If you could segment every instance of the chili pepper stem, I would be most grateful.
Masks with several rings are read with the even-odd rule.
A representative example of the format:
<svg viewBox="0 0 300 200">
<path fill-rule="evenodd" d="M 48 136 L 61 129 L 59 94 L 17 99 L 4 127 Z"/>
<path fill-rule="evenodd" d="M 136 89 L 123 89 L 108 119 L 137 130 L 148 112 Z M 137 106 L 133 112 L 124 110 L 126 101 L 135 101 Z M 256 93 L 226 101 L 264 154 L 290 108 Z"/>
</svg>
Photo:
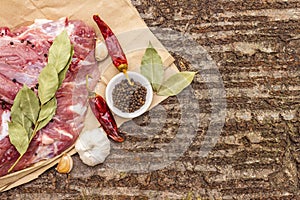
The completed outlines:
<svg viewBox="0 0 300 200">
<path fill-rule="evenodd" d="M 132 86 L 135 84 L 131 81 L 129 77 L 126 69 L 123 69 L 123 72 L 125 76 L 128 81 L 128 83 Z"/>
</svg>

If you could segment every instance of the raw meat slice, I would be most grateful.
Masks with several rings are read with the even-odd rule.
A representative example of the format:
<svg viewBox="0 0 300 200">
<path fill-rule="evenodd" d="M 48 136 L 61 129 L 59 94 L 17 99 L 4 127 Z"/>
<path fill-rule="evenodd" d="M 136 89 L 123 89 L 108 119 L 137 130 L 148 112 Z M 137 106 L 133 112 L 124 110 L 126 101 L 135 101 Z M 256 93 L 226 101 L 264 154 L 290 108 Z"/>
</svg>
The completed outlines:
<svg viewBox="0 0 300 200">
<path fill-rule="evenodd" d="M 10 109 L 15 96 L 24 83 L 37 92 L 37 78 L 42 68 L 46 65 L 48 52 L 51 45 L 55 37 L 65 29 L 66 29 L 74 48 L 74 55 L 65 79 L 61 87 L 56 94 L 58 105 L 54 118 L 47 126 L 38 132 L 32 141 L 28 150 L 13 170 L 16 171 L 23 169 L 41 160 L 51 158 L 61 153 L 72 145 L 76 140 L 84 125 L 84 121 L 87 108 L 87 92 L 85 84 L 87 74 L 95 76 L 89 84 L 92 89 L 95 86 L 99 73 L 96 61 L 94 57 L 95 37 L 95 33 L 93 29 L 82 22 L 78 20 L 68 20 L 66 17 L 56 21 L 48 20 L 36 20 L 35 23 L 27 27 L 21 27 L 11 32 L 7 27 L 0 28 L 0 97 L 2 101 L 2 108 L 0 108 L 0 176 L 6 175 L 8 170 L 20 155 L 9 141 L 8 132 L 8 123 L 10 115 Z"/>
<path fill-rule="evenodd" d="M 16 95 L 19 90 L 20 88 L 21 90 L 21 85 L 17 83 L 15 83 L 14 79 L 12 80 L 8 78 L 2 74 L 0 72 L 0 98 L 4 101 L 8 103 L 13 103 L 13 99 L 14 99 Z"/>
</svg>

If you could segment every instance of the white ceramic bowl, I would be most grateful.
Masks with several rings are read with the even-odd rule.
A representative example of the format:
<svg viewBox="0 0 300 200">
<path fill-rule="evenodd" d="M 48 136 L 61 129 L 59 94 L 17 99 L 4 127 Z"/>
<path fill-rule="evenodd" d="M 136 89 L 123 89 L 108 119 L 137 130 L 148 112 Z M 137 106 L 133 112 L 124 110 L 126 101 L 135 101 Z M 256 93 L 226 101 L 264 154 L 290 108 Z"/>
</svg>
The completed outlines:
<svg viewBox="0 0 300 200">
<path fill-rule="evenodd" d="M 131 72 L 127 71 L 129 78 L 140 83 L 147 89 L 146 100 L 144 105 L 139 109 L 134 112 L 130 113 L 121 111 L 121 110 L 115 107 L 113 103 L 112 92 L 116 85 L 126 78 L 124 74 L 125 73 L 120 73 L 113 77 L 109 82 L 106 88 L 106 100 L 108 105 L 112 112 L 119 116 L 119 117 L 128 118 L 132 118 L 137 117 L 141 115 L 145 112 L 146 112 L 149 107 L 151 104 L 153 97 L 153 93 L 151 85 L 149 81 L 144 76 L 139 73 L 135 72 Z"/>
</svg>

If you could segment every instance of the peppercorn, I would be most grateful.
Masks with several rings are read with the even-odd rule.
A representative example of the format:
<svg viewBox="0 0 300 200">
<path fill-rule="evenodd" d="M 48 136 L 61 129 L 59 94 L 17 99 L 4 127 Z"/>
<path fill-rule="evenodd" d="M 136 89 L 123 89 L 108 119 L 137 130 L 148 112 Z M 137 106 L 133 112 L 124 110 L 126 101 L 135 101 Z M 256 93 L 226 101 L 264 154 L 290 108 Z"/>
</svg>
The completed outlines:
<svg viewBox="0 0 300 200">
<path fill-rule="evenodd" d="M 112 94 L 113 102 L 114 106 L 124 112 L 130 113 L 134 112 L 142 107 L 145 103 L 146 99 L 147 89 L 138 82 L 131 79 L 132 85 L 126 80 L 122 80 L 120 83 L 116 84 L 115 88 L 113 90 Z"/>
<path fill-rule="evenodd" d="M 1 101 L 1 106 L 2 110 L 6 109 L 6 105 L 4 101 Z"/>
</svg>

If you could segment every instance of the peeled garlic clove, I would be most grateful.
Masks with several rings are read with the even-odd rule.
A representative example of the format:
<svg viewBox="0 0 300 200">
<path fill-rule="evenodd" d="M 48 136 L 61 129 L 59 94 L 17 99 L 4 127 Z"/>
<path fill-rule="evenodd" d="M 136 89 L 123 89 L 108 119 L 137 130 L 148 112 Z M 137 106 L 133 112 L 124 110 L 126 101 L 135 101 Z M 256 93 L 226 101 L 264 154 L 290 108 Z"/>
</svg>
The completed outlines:
<svg viewBox="0 0 300 200">
<path fill-rule="evenodd" d="M 90 166 L 94 166 L 98 164 L 103 163 L 107 156 L 109 155 L 110 151 L 110 142 L 108 138 L 107 139 L 107 135 L 101 127 L 99 128 L 98 128 L 81 133 L 78 139 L 75 144 L 75 148 L 79 155 L 83 163 Z"/>
<path fill-rule="evenodd" d="M 73 166 L 73 161 L 70 155 L 66 154 L 64 154 L 61 158 L 56 168 L 56 170 L 60 173 L 68 173 L 72 170 Z"/>
<path fill-rule="evenodd" d="M 104 42 L 104 41 L 98 39 L 96 40 L 95 53 L 95 57 L 97 61 L 101 61 L 105 59 L 107 57 L 108 53 L 108 51 Z"/>
</svg>

